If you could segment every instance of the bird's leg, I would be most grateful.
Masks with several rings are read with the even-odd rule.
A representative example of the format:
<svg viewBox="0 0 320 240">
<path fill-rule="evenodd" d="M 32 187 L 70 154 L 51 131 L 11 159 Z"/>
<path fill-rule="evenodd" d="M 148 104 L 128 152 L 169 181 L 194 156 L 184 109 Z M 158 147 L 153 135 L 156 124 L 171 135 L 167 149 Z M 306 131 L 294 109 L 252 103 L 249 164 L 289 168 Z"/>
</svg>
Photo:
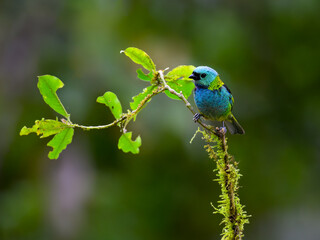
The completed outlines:
<svg viewBox="0 0 320 240">
<path fill-rule="evenodd" d="M 220 128 L 220 132 L 221 130 L 225 133 L 227 133 L 227 127 L 226 129 L 224 121 L 222 121 L 222 125 L 224 125 Z"/>
<path fill-rule="evenodd" d="M 193 121 L 196 122 L 200 119 L 201 115 L 202 116 L 204 115 L 197 113 L 193 116 Z"/>
</svg>

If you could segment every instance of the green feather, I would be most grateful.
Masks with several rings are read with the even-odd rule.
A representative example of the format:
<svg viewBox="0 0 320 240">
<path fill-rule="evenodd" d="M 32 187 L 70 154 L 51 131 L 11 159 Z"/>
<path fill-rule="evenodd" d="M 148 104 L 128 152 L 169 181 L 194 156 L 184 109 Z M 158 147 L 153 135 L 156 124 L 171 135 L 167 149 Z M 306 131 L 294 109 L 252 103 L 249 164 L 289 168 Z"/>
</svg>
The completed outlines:
<svg viewBox="0 0 320 240">
<path fill-rule="evenodd" d="M 216 90 L 223 86 L 224 83 L 222 82 L 219 76 L 219 74 L 210 84 L 208 88 L 210 90 Z"/>
</svg>

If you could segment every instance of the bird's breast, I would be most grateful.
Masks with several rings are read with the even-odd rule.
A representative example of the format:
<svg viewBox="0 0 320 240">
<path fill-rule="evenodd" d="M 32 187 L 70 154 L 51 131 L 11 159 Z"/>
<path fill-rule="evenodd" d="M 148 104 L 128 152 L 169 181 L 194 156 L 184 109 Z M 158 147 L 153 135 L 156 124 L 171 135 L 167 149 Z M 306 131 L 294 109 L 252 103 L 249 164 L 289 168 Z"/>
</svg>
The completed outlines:
<svg viewBox="0 0 320 240">
<path fill-rule="evenodd" d="M 223 87 L 213 91 L 206 88 L 204 88 L 196 87 L 194 91 L 194 97 L 195 103 L 201 114 L 208 118 L 208 119 L 221 121 L 226 119 L 226 117 L 230 114 L 231 110 L 230 97 L 230 93 Z"/>
</svg>

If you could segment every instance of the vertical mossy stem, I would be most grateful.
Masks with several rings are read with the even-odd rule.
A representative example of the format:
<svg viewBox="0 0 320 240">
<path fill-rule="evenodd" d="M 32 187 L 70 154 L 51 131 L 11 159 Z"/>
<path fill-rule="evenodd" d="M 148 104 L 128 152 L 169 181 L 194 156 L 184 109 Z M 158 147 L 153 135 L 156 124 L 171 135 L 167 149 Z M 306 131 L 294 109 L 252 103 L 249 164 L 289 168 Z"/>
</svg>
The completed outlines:
<svg viewBox="0 0 320 240">
<path fill-rule="evenodd" d="M 239 240 L 242 238 L 242 234 L 239 230 L 239 227 L 236 221 L 237 219 L 237 210 L 236 208 L 234 192 L 236 187 L 233 182 L 231 176 L 232 178 L 231 172 L 234 168 L 233 164 L 228 161 L 231 159 L 227 151 L 228 147 L 226 141 L 226 137 L 224 132 L 219 136 L 221 143 L 221 148 L 223 152 L 224 156 L 223 158 L 224 162 L 224 167 L 225 185 L 229 200 L 229 209 L 230 213 L 229 220 L 232 226 L 233 232 L 233 234 L 232 239 Z"/>
<path fill-rule="evenodd" d="M 237 163 L 228 152 L 227 140 L 223 129 L 216 129 L 217 134 L 207 133 L 206 131 L 202 131 L 203 137 L 207 144 L 205 147 L 209 155 L 209 158 L 214 159 L 217 167 L 217 172 L 216 176 L 221 188 L 221 193 L 218 207 L 214 207 L 216 213 L 222 214 L 224 217 L 221 223 L 224 223 L 224 227 L 222 233 L 222 240 L 241 240 L 243 236 L 244 224 L 249 223 L 247 213 L 243 210 L 244 206 L 240 204 L 240 200 L 238 196 L 239 182 L 240 175 L 239 170 L 237 167 Z"/>
</svg>

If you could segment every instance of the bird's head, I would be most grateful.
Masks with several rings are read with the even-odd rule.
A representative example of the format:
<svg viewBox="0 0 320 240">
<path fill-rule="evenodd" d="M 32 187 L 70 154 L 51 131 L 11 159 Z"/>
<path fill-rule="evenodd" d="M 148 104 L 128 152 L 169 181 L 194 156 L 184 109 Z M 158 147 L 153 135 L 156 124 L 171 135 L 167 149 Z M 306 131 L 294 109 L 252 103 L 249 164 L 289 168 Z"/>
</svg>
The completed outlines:
<svg viewBox="0 0 320 240">
<path fill-rule="evenodd" d="M 215 80 L 218 75 L 218 73 L 213 69 L 209 67 L 205 66 L 200 66 L 196 68 L 195 68 L 193 72 L 189 77 L 189 78 L 194 80 L 196 86 L 200 86 L 209 87 L 211 83 Z"/>
</svg>

